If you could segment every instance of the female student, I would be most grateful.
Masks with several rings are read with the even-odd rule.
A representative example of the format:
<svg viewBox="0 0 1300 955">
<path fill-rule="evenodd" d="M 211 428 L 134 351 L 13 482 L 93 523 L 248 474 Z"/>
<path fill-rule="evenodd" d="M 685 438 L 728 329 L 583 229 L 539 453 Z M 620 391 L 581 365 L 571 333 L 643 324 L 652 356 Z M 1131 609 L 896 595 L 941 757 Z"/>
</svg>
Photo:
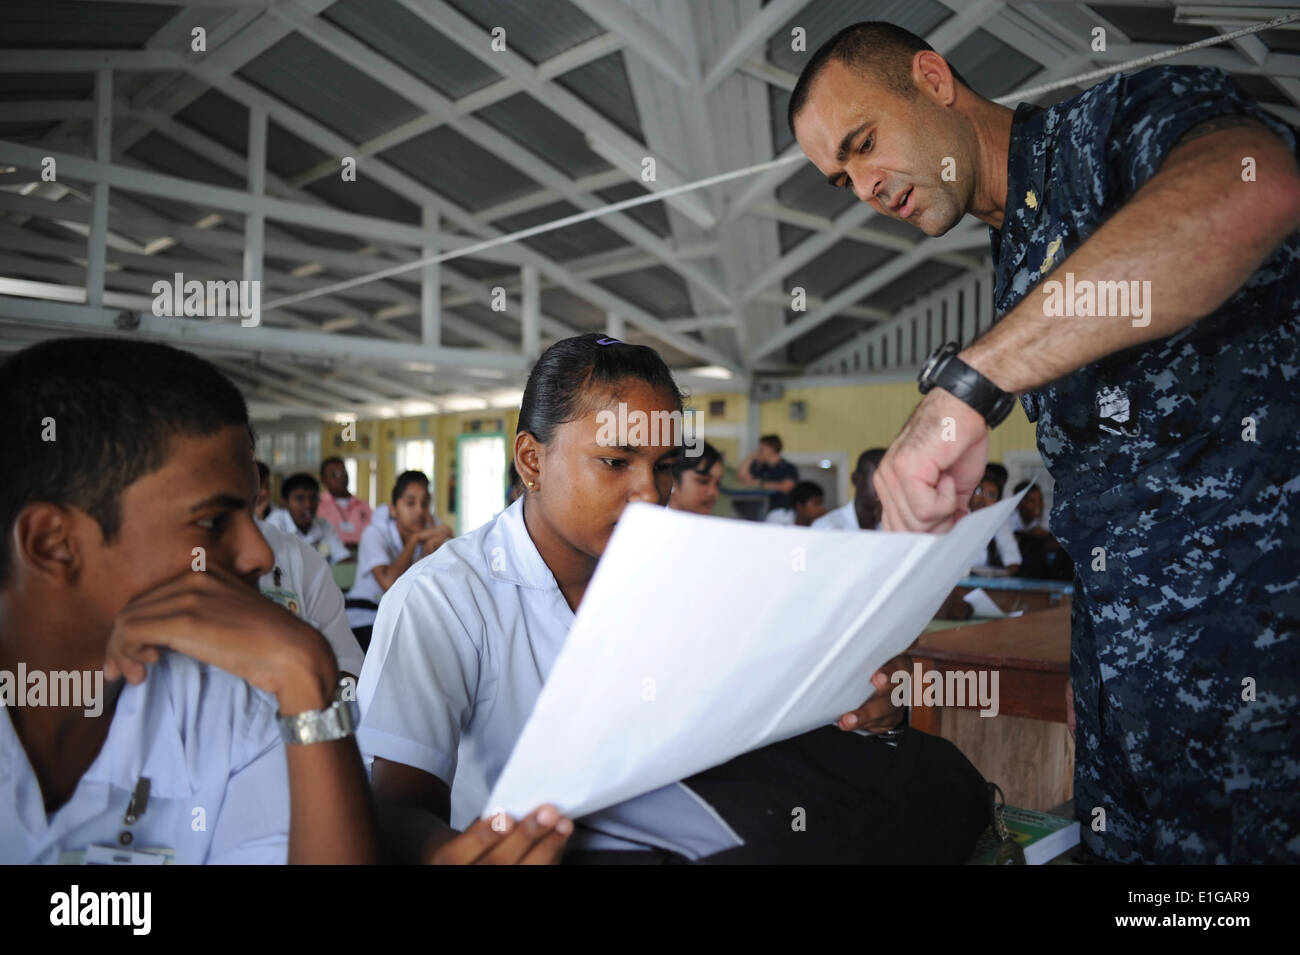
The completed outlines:
<svg viewBox="0 0 1300 955">
<path fill-rule="evenodd" d="M 673 509 L 708 515 L 712 514 L 720 493 L 720 483 L 724 472 L 723 457 L 719 450 L 706 441 L 701 454 L 694 458 L 681 455 L 672 468 L 673 484 L 668 506 Z"/>
<path fill-rule="evenodd" d="M 452 536 L 450 529 L 438 523 L 429 510 L 430 498 L 428 477 L 419 471 L 406 471 L 397 478 L 391 494 L 391 509 L 373 519 L 362 534 L 358 551 L 358 569 L 354 585 L 347 595 L 348 620 L 364 651 L 368 645 L 380 598 L 414 562 L 437 549 Z"/>
<path fill-rule="evenodd" d="M 574 620 L 577 609 L 620 515 L 628 502 L 667 503 L 680 448 L 669 444 L 614 445 L 606 439 L 600 412 L 670 413 L 681 409 L 681 398 L 669 371 L 655 351 L 591 334 L 560 341 L 546 350 L 530 374 L 521 407 L 513 457 L 526 493 L 492 522 L 449 543 L 394 584 L 380 609 L 357 691 L 364 717 L 357 737 L 368 760 L 389 852 L 401 861 L 428 859 L 454 831 L 471 823 L 483 809 Z M 912 861 L 962 861 L 987 820 L 979 774 L 944 740 L 893 747 L 828 727 L 732 760 L 722 766 L 582 818 L 573 830 L 571 861 L 743 861 L 895 859 L 901 831 L 925 847 Z M 818 821 L 817 826 L 791 827 L 792 807 L 805 807 Z M 874 703 L 891 726 L 899 720 L 886 695 Z M 933 755 L 947 745 L 947 764 Z"/>
</svg>

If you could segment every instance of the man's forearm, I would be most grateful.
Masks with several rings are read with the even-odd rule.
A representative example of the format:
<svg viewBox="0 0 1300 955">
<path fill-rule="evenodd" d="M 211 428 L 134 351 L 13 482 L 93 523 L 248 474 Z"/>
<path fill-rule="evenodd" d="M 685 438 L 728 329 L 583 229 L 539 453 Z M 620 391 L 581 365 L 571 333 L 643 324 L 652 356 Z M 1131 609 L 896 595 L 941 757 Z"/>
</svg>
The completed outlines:
<svg viewBox="0 0 1300 955">
<path fill-rule="evenodd" d="M 1076 288 L 1107 282 L 1138 283 L 1145 315 L 1048 317 L 1044 284 L 1032 291 L 989 332 L 962 352 L 961 358 L 1006 391 L 1021 392 L 1042 386 L 1106 355 L 1171 334 L 1210 313 L 1232 296 L 1286 236 L 1300 227 L 1300 182 L 1293 159 L 1281 141 L 1267 131 L 1240 128 L 1208 136 L 1174 149 L 1164 168 L 1073 254 L 1046 277 L 1064 284 L 1071 272 Z M 1240 172 L 1243 155 L 1256 156 L 1261 173 L 1260 182 L 1242 182 Z"/>
<path fill-rule="evenodd" d="M 378 862 L 376 826 L 368 782 L 355 739 L 350 737 L 329 742 L 290 745 L 286 746 L 290 790 L 291 810 L 289 864 L 370 864 Z"/>
</svg>

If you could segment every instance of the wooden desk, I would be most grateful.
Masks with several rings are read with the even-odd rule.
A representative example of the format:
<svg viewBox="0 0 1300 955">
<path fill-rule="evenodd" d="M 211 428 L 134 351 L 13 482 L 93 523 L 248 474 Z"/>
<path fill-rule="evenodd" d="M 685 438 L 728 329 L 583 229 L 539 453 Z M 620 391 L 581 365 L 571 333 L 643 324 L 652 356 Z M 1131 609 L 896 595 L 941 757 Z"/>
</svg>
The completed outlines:
<svg viewBox="0 0 1300 955">
<path fill-rule="evenodd" d="M 980 716 L 977 701 L 962 708 L 914 707 L 910 713 L 913 727 L 952 740 L 987 778 L 1000 784 L 1010 804 L 1045 810 L 1072 797 L 1073 741 L 1065 724 L 1070 641 L 1068 604 L 1019 616 L 951 628 L 922 635 L 910 650 L 911 658 L 926 671 L 997 670 L 999 711 L 997 717 Z"/>
</svg>

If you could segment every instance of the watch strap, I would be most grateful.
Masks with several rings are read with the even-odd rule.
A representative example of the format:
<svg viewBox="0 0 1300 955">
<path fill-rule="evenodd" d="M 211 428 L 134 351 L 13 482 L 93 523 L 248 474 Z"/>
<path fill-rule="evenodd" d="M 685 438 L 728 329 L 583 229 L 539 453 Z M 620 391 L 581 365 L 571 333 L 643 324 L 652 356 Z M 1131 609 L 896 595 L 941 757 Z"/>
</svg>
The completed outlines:
<svg viewBox="0 0 1300 955">
<path fill-rule="evenodd" d="M 281 738 L 287 744 L 306 744 L 338 740 L 353 734 L 359 721 L 359 708 L 356 701 L 335 699 L 329 706 L 319 710 L 310 710 L 290 716 L 277 715 Z"/>
</svg>

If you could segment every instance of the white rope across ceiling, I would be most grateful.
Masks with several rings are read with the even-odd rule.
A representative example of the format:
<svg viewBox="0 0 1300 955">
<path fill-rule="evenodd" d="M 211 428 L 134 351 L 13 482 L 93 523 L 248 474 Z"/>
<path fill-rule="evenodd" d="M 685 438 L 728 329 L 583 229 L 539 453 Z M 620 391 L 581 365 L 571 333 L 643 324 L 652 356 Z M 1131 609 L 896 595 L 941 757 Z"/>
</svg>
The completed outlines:
<svg viewBox="0 0 1300 955">
<path fill-rule="evenodd" d="M 343 291 L 420 268 L 467 256 L 606 215 L 740 178 L 754 175 L 779 166 L 804 161 L 804 156 L 797 154 L 772 160 L 639 196 L 433 255 L 274 300 L 262 306 L 262 312 Z M 1300 19 L 1300 11 L 1264 22 L 1050 83 L 1026 88 L 997 98 L 993 101 L 1005 105 L 1031 99 L 1051 91 L 1092 81 L 1123 71 L 1139 68 L 1197 49 L 1229 42 L 1240 37 L 1275 28 Z"/>
</svg>

